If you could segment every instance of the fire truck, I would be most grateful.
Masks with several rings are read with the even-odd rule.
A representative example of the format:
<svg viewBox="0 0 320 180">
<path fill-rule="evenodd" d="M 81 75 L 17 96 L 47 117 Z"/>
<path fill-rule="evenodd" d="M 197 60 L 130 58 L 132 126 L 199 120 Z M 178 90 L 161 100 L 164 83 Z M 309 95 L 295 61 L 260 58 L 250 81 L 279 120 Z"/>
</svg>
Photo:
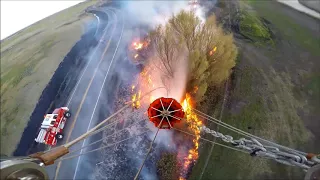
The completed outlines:
<svg viewBox="0 0 320 180">
<path fill-rule="evenodd" d="M 71 113 L 70 113 L 68 108 L 66 107 L 62 107 L 54 110 L 52 114 L 46 114 L 42 123 L 41 126 L 39 133 L 36 139 L 34 140 L 38 143 L 42 143 L 51 146 L 55 146 L 58 140 L 64 139 L 63 138 L 63 130 L 65 126 L 67 119 L 71 117 Z"/>
</svg>

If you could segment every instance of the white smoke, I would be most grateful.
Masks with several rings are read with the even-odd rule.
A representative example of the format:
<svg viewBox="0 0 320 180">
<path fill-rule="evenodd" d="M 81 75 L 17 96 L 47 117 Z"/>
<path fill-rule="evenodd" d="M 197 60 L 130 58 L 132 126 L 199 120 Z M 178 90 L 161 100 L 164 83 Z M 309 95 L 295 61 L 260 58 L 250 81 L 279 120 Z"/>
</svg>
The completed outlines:
<svg viewBox="0 0 320 180">
<path fill-rule="evenodd" d="M 159 25 L 165 25 L 170 17 L 178 13 L 182 10 L 194 10 L 199 19 L 203 22 L 205 22 L 205 16 L 202 10 L 199 5 L 190 6 L 189 1 L 125 1 L 122 5 L 124 14 L 126 14 L 127 19 L 129 19 L 131 24 L 135 26 L 141 25 L 146 26 L 153 28 Z M 152 83 L 157 87 L 162 87 L 164 86 L 168 89 L 160 89 L 151 94 L 155 98 L 164 97 L 168 97 L 176 99 L 177 101 L 181 101 L 185 92 L 188 71 L 187 62 L 186 64 L 187 57 L 187 53 L 184 51 L 178 55 L 177 63 L 174 66 L 174 77 L 165 77 L 165 74 L 158 69 L 153 67 L 152 76 Z M 160 130 L 160 131 L 155 142 L 157 146 L 165 147 L 168 150 L 176 150 L 176 147 L 173 141 L 173 132 L 170 130 Z M 151 142 L 157 130 L 152 123 L 147 123 L 148 128 L 153 131 L 147 135 Z M 141 176 L 142 174 L 143 179 L 157 179 L 156 175 L 150 172 L 146 171 L 142 171 Z M 160 60 L 155 56 L 148 62 L 152 61 L 151 65 L 152 64 L 161 64 Z M 141 162 L 137 162 L 136 161 L 137 165 L 141 165 Z"/>
<path fill-rule="evenodd" d="M 124 1 L 123 6 L 123 12 L 125 12 L 135 23 L 143 25 L 148 25 L 152 27 L 153 27 L 160 24 L 165 24 L 170 16 L 177 13 L 183 9 L 189 8 L 188 7 L 188 1 Z"/>
<path fill-rule="evenodd" d="M 189 1 L 143 1 L 145 0 L 137 1 L 130 0 L 132 1 L 121 1 L 121 10 L 126 19 L 125 23 L 133 25 L 125 29 L 124 38 L 122 39 L 126 39 L 134 35 L 134 30 L 130 27 L 147 26 L 152 28 L 160 24 L 164 25 L 172 15 L 176 14 L 182 10 L 190 10 Z M 187 76 L 187 67 L 185 62 L 186 54 L 182 53 L 179 57 L 179 63 L 175 67 L 174 77 L 165 82 L 167 86 L 169 86 L 168 90 L 161 89 L 152 94 L 155 97 L 172 97 L 179 101 L 182 100 L 186 84 Z M 155 142 L 157 146 L 164 147 L 169 150 L 174 150 L 177 148 L 173 142 L 173 132 L 170 130 L 160 130 L 160 131 Z M 138 154 L 127 153 L 127 157 L 137 157 L 137 155 L 144 156 L 146 149 L 142 149 L 140 141 L 144 141 L 142 137 L 134 140 L 130 148 L 142 151 L 134 151 Z M 155 87 L 163 87 L 163 80 L 161 79 L 162 75 L 159 69 L 152 72 L 152 77 L 158 77 L 158 79 L 153 79 L 153 83 L 155 83 Z M 116 165 L 119 162 L 115 162 L 116 158 L 116 154 L 107 153 L 108 155 L 107 162 L 109 169 L 114 169 Z M 141 174 L 143 179 L 157 179 L 154 171 L 147 171 L 145 167 Z M 146 127 L 153 132 L 148 133 L 148 138 L 151 142 L 157 130 L 157 129 L 153 124 L 148 122 Z M 141 108 L 135 118 L 134 113 L 129 113 L 132 117 L 130 118 L 136 121 L 143 119 L 145 115 Z M 126 73 L 127 71 L 118 67 L 115 67 L 115 71 L 121 71 L 120 76 L 121 79 L 125 79 L 130 73 Z M 198 17 L 204 22 L 204 13 L 198 6 L 195 12 Z M 136 134 L 141 129 L 130 128 L 129 135 Z M 137 167 L 141 165 L 142 159 L 135 162 Z M 111 175 L 114 172 L 110 171 Z M 112 164 L 113 161 L 116 164 Z"/>
</svg>

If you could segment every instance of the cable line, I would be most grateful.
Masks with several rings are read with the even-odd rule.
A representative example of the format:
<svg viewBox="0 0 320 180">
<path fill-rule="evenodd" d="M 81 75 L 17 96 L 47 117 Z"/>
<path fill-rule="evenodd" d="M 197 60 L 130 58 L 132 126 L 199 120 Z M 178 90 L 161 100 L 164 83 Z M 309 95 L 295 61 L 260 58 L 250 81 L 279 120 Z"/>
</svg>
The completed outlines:
<svg viewBox="0 0 320 180">
<path fill-rule="evenodd" d="M 281 151 L 278 147 L 280 145 L 276 146 L 268 146 L 264 145 L 254 138 L 249 139 L 243 138 L 237 139 L 239 140 L 234 140 L 232 136 L 228 135 L 225 135 L 219 132 L 210 129 L 205 126 L 201 126 L 203 127 L 200 127 L 203 132 L 210 134 L 215 137 L 219 138 L 225 142 L 229 143 L 239 150 L 243 150 L 250 154 L 252 156 L 265 157 L 263 158 L 271 159 L 277 162 L 288 165 L 292 166 L 296 166 L 304 169 L 308 169 L 317 163 L 317 159 L 311 159 L 304 155 L 299 153 L 288 150 Z"/>
<path fill-rule="evenodd" d="M 94 127 L 88 131 L 77 138 L 63 145 L 64 147 L 69 148 L 80 141 L 94 134 L 95 132 L 95 131 L 99 130 L 100 127 L 111 119 L 124 110 L 130 106 L 132 105 L 130 104 L 128 104 L 123 107 L 110 116 Z M 145 97 L 154 91 L 166 87 L 158 87 L 148 92 L 142 96 L 139 100 L 143 99 Z M 131 100 L 130 102 L 132 102 Z"/>
<path fill-rule="evenodd" d="M 200 137 L 200 139 L 204 140 L 213 144 L 215 144 L 229 149 L 244 153 L 249 154 L 247 151 L 242 150 L 229 146 L 219 143 L 209 140 L 205 138 Z M 186 134 L 192 136 L 196 137 L 197 136 L 193 134 L 183 130 L 175 128 L 172 128 L 175 130 Z"/>
<path fill-rule="evenodd" d="M 268 140 L 262 138 L 249 133 L 242 130 L 234 127 L 217 119 L 202 112 L 196 109 L 192 109 L 195 113 L 201 117 L 210 121 L 225 128 L 235 132 L 244 136 L 246 136 L 250 138 L 254 138 L 272 145 L 283 149 L 288 151 L 292 151 L 303 155 L 307 155 L 307 153 L 300 151 L 287 147 L 283 146 Z"/>
<path fill-rule="evenodd" d="M 121 133 L 122 132 L 135 125 L 143 121 L 144 120 L 139 120 L 141 121 L 136 122 L 133 124 L 132 124 L 129 126 L 120 130 L 121 131 L 118 131 L 112 134 L 102 138 L 98 140 L 87 145 L 75 150 L 69 152 L 69 154 L 73 153 L 80 150 L 91 146 L 97 143 L 106 139 L 108 139 L 108 138 Z"/>
<path fill-rule="evenodd" d="M 138 136 L 142 135 L 147 132 L 151 130 L 146 130 L 139 134 L 138 135 L 127 138 L 120 141 L 118 141 L 114 143 L 104 146 L 98 148 L 90 151 L 88 151 L 84 153 L 79 154 L 71 156 L 66 156 L 68 157 L 58 159 L 56 162 L 60 162 L 61 161 L 70 159 L 80 156 L 90 153 L 106 148 L 107 148 L 120 143 L 128 140 Z"/>
<path fill-rule="evenodd" d="M 152 149 L 153 143 L 154 143 L 159 131 L 163 121 L 164 117 L 162 117 L 162 119 L 159 125 L 155 135 L 151 143 L 148 151 L 138 171 L 135 177 L 134 176 L 134 180 L 138 180 L 136 179 L 138 178 L 145 163 L 145 162 L 149 155 Z"/>
</svg>

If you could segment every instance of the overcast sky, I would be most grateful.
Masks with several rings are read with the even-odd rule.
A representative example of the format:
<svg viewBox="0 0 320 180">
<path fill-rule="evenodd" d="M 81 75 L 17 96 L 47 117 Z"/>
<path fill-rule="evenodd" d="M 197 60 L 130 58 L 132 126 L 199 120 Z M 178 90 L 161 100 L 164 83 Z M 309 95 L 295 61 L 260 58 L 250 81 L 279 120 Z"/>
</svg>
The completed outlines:
<svg viewBox="0 0 320 180">
<path fill-rule="evenodd" d="M 35 1 L 25 0 L 21 1 L 15 0 L 1 0 L 1 40 L 28 26 L 42 19 L 62 10 L 77 4 L 83 1 L 75 0 L 57 0 L 53 1 L 45 0 L 40 1 L 40 0 Z"/>
</svg>

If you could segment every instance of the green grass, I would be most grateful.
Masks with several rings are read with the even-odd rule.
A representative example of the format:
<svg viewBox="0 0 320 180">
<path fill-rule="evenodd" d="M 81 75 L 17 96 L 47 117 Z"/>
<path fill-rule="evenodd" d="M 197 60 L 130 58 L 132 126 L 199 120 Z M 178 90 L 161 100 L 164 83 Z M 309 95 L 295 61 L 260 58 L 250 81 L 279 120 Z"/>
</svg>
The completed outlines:
<svg viewBox="0 0 320 180">
<path fill-rule="evenodd" d="M 4 98 L 1 98 L 1 104 L 6 106 L 1 107 L 1 115 L 3 119 L 1 123 L 1 129 L 2 135 L 6 135 L 10 134 L 10 128 L 13 124 L 11 123 L 17 123 L 16 117 L 18 113 L 19 109 L 23 108 L 18 101 L 16 104 L 11 102 L 11 103 L 7 102 L 8 100 L 6 92 L 15 89 L 20 89 L 17 87 L 21 82 L 21 81 L 32 75 L 33 75 L 35 68 L 40 61 L 46 57 L 48 52 L 50 48 L 54 43 L 51 39 L 42 43 L 39 50 L 29 57 L 22 63 L 18 63 L 14 68 L 10 68 L 4 71 L 1 77 L 1 95 L 4 95 Z M 10 92 L 7 93 L 11 94 Z"/>
<path fill-rule="evenodd" d="M 79 39 L 83 33 L 83 24 L 92 16 L 83 16 L 84 9 L 98 2 L 95 1 L 87 1 L 59 13 L 44 19 L 1 41 L 1 129 L 1 153 L 10 156 L 15 149 L 26 126 L 30 116 L 43 90 L 48 83 L 56 69 L 65 56 Z"/>
<path fill-rule="evenodd" d="M 240 32 L 247 37 L 251 39 L 254 43 L 259 44 L 271 41 L 271 35 L 268 29 L 262 22 L 255 12 L 249 12 L 246 10 L 242 12 L 241 15 L 240 20 L 241 18 L 240 25 Z"/>
<path fill-rule="evenodd" d="M 49 40 L 44 42 L 40 45 L 40 49 L 27 58 L 23 63 L 17 63 L 14 68 L 11 68 L 5 69 L 1 75 L 1 84 L 2 82 L 1 88 L 3 84 L 8 84 L 6 85 L 6 89 L 10 87 L 13 88 L 20 83 L 22 79 L 26 77 L 31 75 L 36 65 L 44 58 L 45 58 L 47 53 L 50 49 L 54 43 L 54 41 L 53 40 Z"/>
<path fill-rule="evenodd" d="M 319 42 L 320 40 L 318 35 L 318 37 L 314 37 L 313 33 L 306 28 L 296 23 L 295 20 L 290 17 L 289 17 L 281 11 L 275 8 L 275 3 L 277 3 L 278 2 L 270 1 L 254 1 L 250 0 L 252 1 L 247 1 L 255 10 L 260 17 L 264 18 L 269 21 L 272 22 L 273 26 L 277 28 L 278 32 L 282 34 L 284 38 L 289 39 L 300 46 L 301 47 L 317 56 L 320 56 L 319 46 Z"/>
<path fill-rule="evenodd" d="M 320 75 L 316 76 L 311 77 L 311 78 L 308 84 L 307 83 L 307 88 L 309 92 L 313 97 L 315 102 L 319 105 L 319 101 L 318 101 L 320 98 Z"/>
<path fill-rule="evenodd" d="M 266 115 L 264 111 L 263 100 L 258 94 L 252 95 L 254 93 L 254 89 L 252 88 L 253 78 L 258 75 L 258 71 L 256 69 L 245 66 L 243 70 L 236 70 L 236 74 L 239 79 L 240 77 L 240 82 L 234 92 L 230 92 L 233 94 L 231 98 L 233 99 L 250 101 L 245 106 L 241 111 L 236 114 L 228 113 L 230 112 L 225 113 L 223 117 L 223 121 L 233 126 L 241 129 L 247 131 L 249 126 L 253 128 L 252 133 L 256 129 L 260 128 Z M 242 168 L 232 168 L 232 170 L 229 169 L 227 164 L 231 163 L 233 167 L 234 166 L 241 166 L 241 164 L 246 163 L 243 161 L 252 161 L 249 156 L 215 145 L 213 153 L 210 157 L 208 165 L 203 175 L 202 179 L 231 179 L 235 177 L 235 173 L 242 177 L 247 177 L 243 174 L 241 175 Z M 197 179 L 202 171 L 206 160 L 209 156 L 208 155 L 211 144 L 207 143 L 202 143 L 200 152 L 200 156 L 195 166 L 192 171 L 190 179 Z M 239 138 L 240 136 L 227 130 L 222 127 L 220 127 L 219 131 L 226 134 L 231 135 L 235 138 Z M 249 97 L 248 99 L 244 99 L 244 97 Z M 216 141 L 225 144 L 219 140 Z M 248 172 L 247 168 L 246 171 L 243 172 Z"/>
<path fill-rule="evenodd" d="M 297 114 L 296 108 L 304 106 L 293 98 L 291 90 L 290 78 L 287 73 L 278 74 L 273 71 L 266 70 L 255 67 L 248 59 L 244 59 L 243 55 L 250 52 L 242 52 L 239 58 L 238 65 L 235 72 L 236 78 L 233 90 L 230 97 L 228 97 L 231 107 L 226 110 L 222 120 L 227 123 L 233 126 L 253 134 L 279 143 L 291 147 L 296 147 L 304 143 L 308 137 L 308 135 L 300 118 Z M 203 175 L 202 179 L 255 179 L 266 174 L 270 177 L 292 178 L 303 177 L 302 173 L 299 169 L 289 168 L 284 165 L 280 165 L 272 161 L 264 159 L 251 157 L 251 156 L 215 145 L 206 170 Z M 209 158 L 208 154 L 211 144 L 207 143 L 201 143 L 200 156 L 192 171 L 190 179 L 197 179 L 202 171 L 207 158 Z M 230 135 L 237 139 L 242 137 L 220 126 L 219 132 Z M 225 143 L 218 139 L 218 143 Z M 250 56 L 253 60 L 257 57 Z"/>
<path fill-rule="evenodd" d="M 238 78 L 240 78 L 239 88 L 238 90 L 233 93 L 235 93 L 235 97 L 239 99 L 240 98 L 244 98 L 242 97 L 250 95 L 253 91 L 252 83 L 253 79 L 253 74 L 256 73 L 257 70 L 256 69 L 249 66 L 246 66 L 242 68 L 241 72 L 238 72 L 237 74 Z M 238 69 L 237 71 L 239 71 Z"/>
<path fill-rule="evenodd" d="M 8 48 L 14 45 L 24 41 L 27 38 L 31 37 L 38 32 L 50 28 L 57 27 L 69 21 L 73 21 L 76 19 L 78 19 L 78 15 L 81 15 L 81 13 L 84 13 L 83 10 L 88 7 L 97 3 L 97 1 L 89 0 L 88 0 L 70 8 L 64 10 L 46 18 L 35 23 L 34 24 L 23 29 L 11 36 L 3 40 L 1 40 L 1 51 L 5 51 Z"/>
<path fill-rule="evenodd" d="M 310 136 L 308 131 L 305 127 L 302 117 L 297 113 L 299 109 L 304 109 L 308 112 L 312 106 L 308 105 L 305 98 L 298 99 L 294 93 L 303 94 L 307 91 L 315 99 L 319 99 L 319 89 L 320 85 L 319 76 L 306 68 L 299 67 L 299 63 L 308 63 L 305 61 L 299 61 L 299 58 L 285 59 L 280 60 L 285 57 L 284 53 L 290 53 L 290 51 L 295 51 L 312 54 L 316 56 L 319 55 L 319 48 L 318 39 L 306 28 L 299 25 L 292 19 L 278 9 L 282 6 L 273 1 L 248 1 L 254 8 L 252 11 L 242 0 L 241 9 L 248 8 L 250 10 L 242 15 L 242 30 L 245 30 L 246 35 L 258 42 L 263 42 L 270 37 L 269 30 L 277 33 L 272 35 L 274 41 L 284 39 L 294 47 L 299 48 L 283 48 L 282 43 L 274 43 L 274 48 L 269 49 L 264 46 L 254 46 L 248 43 L 241 42 L 240 54 L 237 60 L 234 89 L 229 98 L 229 104 L 222 119 L 225 122 L 238 128 L 269 140 L 294 148 L 304 150 L 304 145 L 308 140 Z M 298 168 L 293 168 L 267 160 L 256 158 L 215 145 L 207 167 L 202 179 L 262 179 L 267 177 L 269 179 L 303 179 L 303 172 Z M 201 143 L 200 156 L 192 171 L 190 179 L 198 179 L 208 156 L 209 148 L 212 144 L 205 143 Z M 298 72 L 303 75 L 300 82 L 307 84 L 306 87 L 294 84 Z M 219 132 L 231 135 L 235 138 L 240 137 L 220 126 Z M 271 23 L 269 28 L 260 19 L 263 18 Z M 317 64 L 312 60 L 315 58 L 309 58 L 310 64 Z M 286 69 L 290 69 L 294 67 L 294 72 Z"/>
<path fill-rule="evenodd" d="M 253 44 L 261 46 L 262 45 L 274 45 L 272 38 L 271 32 L 262 20 L 258 15 L 256 11 L 252 10 L 245 1 L 239 1 L 240 9 L 240 18 L 239 16 L 240 21 L 239 23 L 240 33 L 251 40 Z"/>
</svg>

